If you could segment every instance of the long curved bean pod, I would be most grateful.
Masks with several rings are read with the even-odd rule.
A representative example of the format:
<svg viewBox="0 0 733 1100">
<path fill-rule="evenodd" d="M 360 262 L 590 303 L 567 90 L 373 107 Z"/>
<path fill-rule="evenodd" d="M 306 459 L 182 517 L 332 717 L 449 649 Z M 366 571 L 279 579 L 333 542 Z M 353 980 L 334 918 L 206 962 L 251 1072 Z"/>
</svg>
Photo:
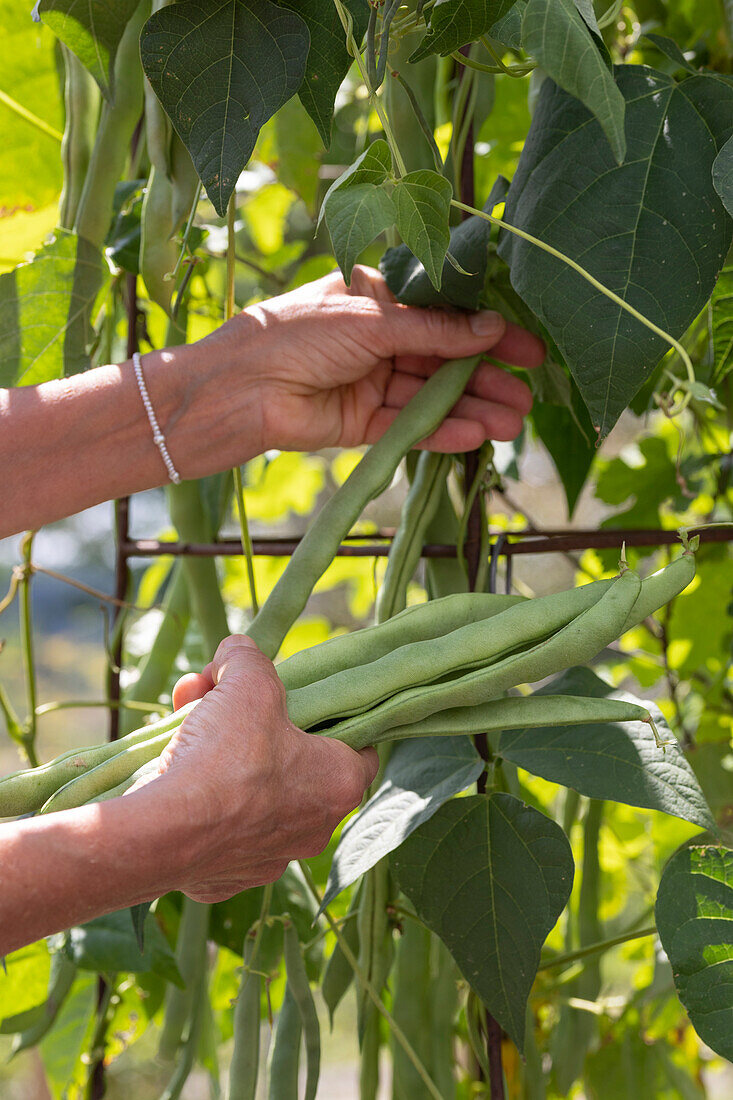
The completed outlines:
<svg viewBox="0 0 733 1100">
<path fill-rule="evenodd" d="M 206 950 L 211 906 L 184 896 L 176 949 L 176 962 L 186 987 L 182 989 L 172 985 L 168 987 L 164 1019 L 158 1049 L 160 1057 L 169 1061 L 175 1059 L 182 1044 L 184 1028 L 195 1020 L 195 1015 L 192 1011 L 196 997 L 200 995 L 206 971 Z"/>
<path fill-rule="evenodd" d="M 228 1100 L 255 1100 L 259 1068 L 261 976 L 251 968 L 255 936 L 248 933 L 245 939 L 243 954 L 244 971 L 234 1011 L 234 1047 L 230 1069 Z"/>
<path fill-rule="evenodd" d="M 599 600 L 549 639 L 487 667 L 477 669 L 445 683 L 432 684 L 402 691 L 366 713 L 339 724 L 339 737 L 348 743 L 368 730 L 374 744 L 385 731 L 408 722 L 418 721 L 439 711 L 458 705 L 471 706 L 498 698 L 508 689 L 522 683 L 535 682 L 572 665 L 587 662 L 621 634 L 625 620 L 639 591 L 639 578 L 630 570 L 618 577 Z"/>
<path fill-rule="evenodd" d="M 379 659 L 398 647 L 416 641 L 438 638 L 469 623 L 486 619 L 520 603 L 527 602 L 523 596 L 475 593 L 457 593 L 407 608 L 383 623 L 330 639 L 318 645 L 301 651 L 278 664 L 277 671 L 287 690 L 294 690 L 322 680 L 338 672 Z"/>
<path fill-rule="evenodd" d="M 378 596 L 376 612 L 378 622 L 384 622 L 405 608 L 408 583 L 418 567 L 427 528 L 437 509 L 451 464 L 451 456 L 422 451 L 417 463 L 415 475 L 402 511 L 399 525 L 390 549 L 390 558 L 395 567 L 388 570 Z"/>
<path fill-rule="evenodd" d="M 508 729 L 565 726 L 637 721 L 651 722 L 649 712 L 641 705 L 621 700 L 564 695 L 537 695 L 504 697 L 473 706 L 459 706 L 439 711 L 419 720 L 388 728 L 379 733 L 368 730 L 368 718 L 362 729 L 356 730 L 348 720 L 325 731 L 323 735 L 340 740 L 357 750 L 384 740 L 396 741 L 417 737 L 462 734 L 493 733 Z M 375 726 L 382 726 L 381 716 L 376 715 Z"/>
<path fill-rule="evenodd" d="M 293 923 L 289 922 L 285 926 L 283 951 L 288 983 L 300 1015 L 305 1043 L 307 1072 L 304 1100 L 315 1100 L 319 1080 L 321 1051 L 320 1038 L 320 1028 L 317 1013 L 304 962 L 296 929 Z"/>
<path fill-rule="evenodd" d="M 316 683 L 288 692 L 288 709 L 292 721 L 302 728 L 309 728 L 332 719 L 366 710 L 400 691 L 496 662 L 503 657 L 552 636 L 600 600 L 616 582 L 612 580 L 604 580 L 570 590 L 523 602 L 492 617 L 488 625 L 483 620 L 460 627 L 447 635 L 399 647 L 369 665 L 362 665 L 335 674 Z"/>
<path fill-rule="evenodd" d="M 93 77 L 73 52 L 62 43 L 60 47 L 64 62 L 65 76 L 64 96 L 65 106 L 65 126 L 61 150 L 64 169 L 64 182 L 59 204 L 59 226 L 71 230 L 74 224 L 94 141 L 94 135 L 99 111 L 100 95 L 98 87 Z"/>
<path fill-rule="evenodd" d="M 85 774 L 91 769 L 122 754 L 132 747 L 164 733 L 173 734 L 188 711 L 193 708 L 190 704 L 178 711 L 139 729 L 114 742 L 105 743 L 77 750 L 72 750 L 39 767 L 16 772 L 0 780 L 0 818 L 36 811 L 60 788 Z"/>
<path fill-rule="evenodd" d="M 339 545 L 367 504 L 389 484 L 399 463 L 407 452 L 434 431 L 461 396 L 480 359 L 476 356 L 446 362 L 421 388 L 418 400 L 413 400 L 405 406 L 385 433 L 370 449 L 350 476 L 324 507 L 299 544 L 285 571 L 247 632 L 268 657 L 274 658 L 287 632 L 303 610 L 314 586 L 334 558 Z"/>
<path fill-rule="evenodd" d="M 302 1024 L 299 1010 L 294 999 L 290 985 L 286 983 L 285 996 L 276 1022 L 268 1064 L 268 1100 L 298 1100 L 298 1077 L 302 1031 Z"/>
<path fill-rule="evenodd" d="M 683 591 L 691 582 L 695 575 L 695 561 L 693 551 L 685 550 L 681 555 L 659 571 L 643 580 L 640 592 L 629 613 L 623 627 L 624 631 L 631 629 L 643 622 L 646 618 Z"/>
</svg>

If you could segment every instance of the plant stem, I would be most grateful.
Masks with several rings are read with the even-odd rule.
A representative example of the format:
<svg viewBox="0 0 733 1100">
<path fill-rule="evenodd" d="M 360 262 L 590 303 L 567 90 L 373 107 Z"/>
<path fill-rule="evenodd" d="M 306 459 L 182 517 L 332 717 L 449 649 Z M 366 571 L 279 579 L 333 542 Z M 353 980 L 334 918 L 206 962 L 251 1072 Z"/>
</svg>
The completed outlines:
<svg viewBox="0 0 733 1100">
<path fill-rule="evenodd" d="M 675 349 L 684 363 L 690 382 L 694 382 L 696 377 L 689 354 L 681 343 L 593 276 L 578 263 L 552 246 L 519 228 L 474 207 L 469 206 L 453 198 L 451 205 L 467 213 L 480 217 L 512 234 L 525 240 L 558 259 L 574 270 L 604 295 Z"/>
<path fill-rule="evenodd" d="M 21 722 L 14 709 L 11 702 L 2 685 L 0 683 L 0 712 L 2 712 L 5 719 L 8 734 L 24 751 L 25 747 L 24 733 Z"/>
<path fill-rule="evenodd" d="M 128 699 L 130 700 L 102 700 L 98 701 L 80 700 L 72 700 L 54 701 L 36 706 L 36 716 L 38 717 L 61 710 L 87 708 L 102 708 L 125 709 L 142 712 L 155 712 L 164 715 L 170 713 L 170 708 L 163 704 Z M 0 709 L 3 701 L 0 697 Z"/>
<path fill-rule="evenodd" d="M 592 954 L 605 951 L 620 944 L 656 934 L 657 928 L 652 926 L 637 931 L 625 933 L 610 939 L 591 944 L 542 963 L 538 966 L 538 972 L 569 964 Z"/>
<path fill-rule="evenodd" d="M 106 1033 L 109 1023 L 109 1009 L 114 987 L 114 978 L 109 984 L 100 976 L 98 990 L 97 1019 L 88 1056 L 88 1063 L 90 1067 L 85 1088 L 85 1100 L 102 1100 L 105 1092 L 104 1069 L 104 1057 Z"/>
<path fill-rule="evenodd" d="M 233 470 L 234 492 L 237 505 L 241 536 L 242 548 L 246 561 L 251 603 L 255 616 L 259 611 L 254 570 L 253 549 L 250 535 L 240 466 L 235 466 Z M 235 230 L 236 192 L 233 192 L 229 200 L 227 216 L 226 287 L 225 312 L 225 321 L 230 320 L 234 315 L 236 307 L 235 302 L 235 275 L 236 253 Z"/>
<path fill-rule="evenodd" d="M 55 139 L 60 143 L 63 139 L 63 134 L 18 102 L 5 92 L 0 89 L 0 103 L 2 103 L 17 115 L 43 133 Z"/>
<path fill-rule="evenodd" d="M 23 574 L 20 584 L 20 627 L 28 710 L 23 737 L 23 745 L 30 764 L 34 767 L 38 765 L 38 759 L 35 752 L 37 691 L 31 599 L 32 551 L 34 532 L 27 532 L 23 538 L 21 545 L 24 563 Z"/>
<path fill-rule="evenodd" d="M 371 983 L 361 969 L 356 958 L 345 939 L 341 930 L 326 907 L 322 912 L 335 935 L 345 958 L 353 970 L 357 979 L 373 1002 L 376 1008 L 389 1025 L 396 1040 L 402 1048 L 420 1077 L 433 1100 L 444 1100 L 418 1055 Z M 320 910 L 322 905 L 322 898 L 307 864 L 303 861 L 298 861 L 309 889 Z"/>
</svg>

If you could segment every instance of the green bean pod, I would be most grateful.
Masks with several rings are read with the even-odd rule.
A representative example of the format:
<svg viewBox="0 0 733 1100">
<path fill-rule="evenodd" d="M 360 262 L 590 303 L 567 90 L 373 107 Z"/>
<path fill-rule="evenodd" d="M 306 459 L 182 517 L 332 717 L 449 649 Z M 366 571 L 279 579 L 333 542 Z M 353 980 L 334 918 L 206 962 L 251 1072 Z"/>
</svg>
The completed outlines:
<svg viewBox="0 0 733 1100">
<path fill-rule="evenodd" d="M 320 1027 L 313 997 L 308 978 L 297 932 L 294 924 L 290 921 L 285 925 L 283 951 L 288 983 L 300 1015 L 305 1043 L 307 1073 L 304 1100 L 315 1100 L 320 1072 L 321 1045 L 320 1040 Z"/>
<path fill-rule="evenodd" d="M 206 652 L 213 657 L 220 641 L 229 634 L 229 628 L 219 586 L 214 559 L 187 556 L 182 559 L 183 570 L 187 579 L 191 611 L 202 633 Z M 211 541 L 214 535 L 213 523 L 204 506 L 199 481 L 184 481 L 168 487 L 168 503 L 171 519 L 182 542 Z"/>
<path fill-rule="evenodd" d="M 143 202 L 141 217 L 140 270 L 149 297 L 167 313 L 171 311 L 171 301 L 174 285 L 172 280 L 165 278 L 176 266 L 179 249 L 173 238 L 172 208 L 173 194 L 170 178 L 155 163 L 151 168 Z"/>
<path fill-rule="evenodd" d="M 176 712 L 176 724 L 167 730 L 131 746 L 78 776 L 57 790 L 43 805 L 40 810 L 41 814 L 72 808 L 93 799 L 130 778 L 139 768 L 158 757 L 170 741 L 179 727 L 181 714 Z"/>
<path fill-rule="evenodd" d="M 431 1019 L 434 1000 L 431 967 L 431 932 L 415 920 L 407 918 L 396 948 L 396 962 L 392 978 L 393 992 L 392 1015 L 422 1063 L 429 1070 L 432 1059 Z M 392 1085 L 393 1100 L 410 1100 L 423 1095 L 423 1082 L 401 1045 L 392 1039 L 393 1080 Z"/>
<path fill-rule="evenodd" d="M 60 45 L 65 71 L 64 99 L 65 103 L 65 124 L 61 150 L 64 172 L 64 182 L 59 204 L 59 226 L 69 230 L 73 228 L 94 141 L 94 136 L 99 112 L 100 96 L 98 87 L 93 77 L 73 52 L 65 44 Z"/>
<path fill-rule="evenodd" d="M 321 993 L 329 1012 L 330 1021 L 332 1027 L 336 1009 L 354 980 L 354 969 L 347 959 L 338 940 L 327 962 L 321 983 Z M 356 958 L 359 954 L 359 931 L 356 917 L 359 907 L 361 885 L 353 892 L 346 920 L 342 927 L 342 934 L 347 946 Z"/>
<path fill-rule="evenodd" d="M 286 984 L 284 999 L 278 1016 L 268 1062 L 268 1100 L 298 1100 L 298 1079 L 302 1033 L 301 1016 L 290 986 Z"/>
<path fill-rule="evenodd" d="M 359 741 L 366 735 L 374 743 L 389 729 L 426 718 L 435 713 L 458 705 L 471 706 L 498 698 L 507 690 L 519 684 L 535 682 L 572 665 L 586 663 L 621 634 L 627 616 L 640 588 L 639 578 L 630 569 L 616 579 L 600 599 L 547 640 L 488 666 L 474 670 L 445 683 L 436 683 L 401 691 L 370 711 L 343 722 L 327 732 L 350 744 Z"/>
<path fill-rule="evenodd" d="M 448 736 L 459 734 L 498 733 L 506 729 L 521 729 L 637 721 L 652 722 L 648 710 L 641 705 L 622 700 L 565 695 L 531 695 L 499 698 L 472 706 L 460 706 L 438 711 L 416 721 L 396 726 L 377 732 L 383 723 L 376 707 L 374 729 L 369 728 L 367 714 L 363 728 L 357 733 L 347 720 L 325 731 L 323 735 L 341 740 L 357 751 L 383 740 L 396 741 L 425 736 Z"/>
<path fill-rule="evenodd" d="M 127 778 L 120 783 L 85 801 L 82 805 L 90 805 L 109 800 L 123 795 L 129 790 L 142 778 L 149 776 L 156 776 L 159 772 L 161 757 L 157 756 L 140 767 Z"/>
<path fill-rule="evenodd" d="M 554 635 L 603 597 L 616 582 L 605 580 L 570 590 L 519 603 L 494 616 L 488 624 L 483 620 L 462 626 L 448 634 L 398 647 L 370 664 L 350 668 L 305 687 L 288 692 L 288 709 L 292 721 L 301 728 L 309 728 L 348 715 L 365 711 L 399 692 L 497 662 L 502 658 Z"/>
<path fill-rule="evenodd" d="M 167 994 L 164 1018 L 159 1043 L 158 1052 L 161 1058 L 168 1061 L 174 1060 L 182 1046 L 185 1027 L 193 1022 L 196 996 L 201 991 L 206 971 L 206 950 L 211 907 L 184 896 L 176 948 L 176 963 L 185 984 L 183 989 L 170 985 Z"/>
<path fill-rule="evenodd" d="M 404 407 L 382 437 L 373 445 L 347 480 L 327 503 L 300 542 L 285 571 L 247 632 L 268 657 L 274 658 L 286 634 L 303 610 L 315 584 L 334 558 L 342 540 L 354 524 L 367 504 L 386 488 L 405 454 L 434 431 L 461 396 L 480 358 L 473 357 L 448 361 L 425 382 L 416 399 Z"/>
<path fill-rule="evenodd" d="M 648 617 L 682 592 L 691 582 L 695 575 L 695 560 L 693 551 L 685 550 L 681 555 L 659 571 L 645 578 L 642 583 L 640 593 L 629 613 L 623 629 L 628 630 L 640 624 Z"/>
<path fill-rule="evenodd" d="M 8 817 L 36 811 L 56 792 L 71 781 L 84 775 L 91 769 L 124 753 L 130 748 L 145 743 L 150 739 L 165 733 L 173 734 L 180 724 L 182 717 L 192 709 L 192 703 L 178 711 L 135 731 L 116 741 L 70 751 L 39 767 L 16 772 L 0 780 L 0 817 Z"/>
<path fill-rule="evenodd" d="M 143 101 L 143 76 L 139 54 L 140 32 L 150 13 L 150 0 L 142 0 L 125 28 L 117 52 L 114 69 L 115 100 L 113 105 L 103 104 L 96 138 L 78 207 L 75 232 L 101 249 L 111 222 L 116 185 L 122 176 L 128 157 L 132 136 L 142 113 Z"/>
<path fill-rule="evenodd" d="M 436 511 L 452 460 L 451 456 L 424 451 L 418 458 L 415 475 L 402 511 L 399 525 L 390 549 L 388 568 L 377 599 L 376 614 L 378 623 L 384 622 L 406 607 L 408 584 L 418 567 L 427 528 Z"/>
<path fill-rule="evenodd" d="M 244 971 L 234 1011 L 234 1047 L 230 1069 L 228 1093 L 228 1100 L 255 1100 L 259 1070 L 261 975 L 251 968 L 255 938 L 254 933 L 248 932 L 245 938 L 243 957 Z"/>
<path fill-rule="evenodd" d="M 469 623 L 481 621 L 526 601 L 522 596 L 475 593 L 457 593 L 409 607 L 382 623 L 330 639 L 318 645 L 301 651 L 277 665 L 278 675 L 288 691 L 314 684 L 336 673 L 376 661 L 398 647 L 416 641 L 438 638 Z"/>
</svg>

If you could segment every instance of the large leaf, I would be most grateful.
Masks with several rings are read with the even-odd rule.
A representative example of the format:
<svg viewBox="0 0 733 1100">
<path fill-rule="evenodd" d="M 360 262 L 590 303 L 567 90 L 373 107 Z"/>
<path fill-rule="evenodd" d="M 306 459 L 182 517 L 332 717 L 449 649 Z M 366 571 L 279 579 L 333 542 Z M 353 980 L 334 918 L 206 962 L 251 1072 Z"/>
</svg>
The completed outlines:
<svg viewBox="0 0 733 1100">
<path fill-rule="evenodd" d="M 626 101 L 627 159 L 617 166 L 597 120 L 575 99 L 547 79 L 543 85 L 529 135 L 507 199 L 506 220 L 566 254 L 661 328 L 679 338 L 707 302 L 731 243 L 732 224 L 712 184 L 712 162 L 733 128 L 733 86 L 711 75 L 693 76 L 677 85 L 671 77 L 647 68 L 628 65 L 617 68 L 617 83 Z M 511 268 L 512 284 L 549 330 L 574 375 L 598 433 L 604 437 L 666 351 L 669 345 L 558 259 L 505 231 L 499 249 Z"/>
<path fill-rule="evenodd" d="M 371 144 L 331 187 L 324 198 L 321 215 L 325 217 L 336 257 L 346 282 L 350 283 L 352 269 L 360 253 L 382 232 L 394 223 L 396 212 L 391 198 L 382 186 L 392 169 L 391 155 L 387 143 L 380 139 Z"/>
<path fill-rule="evenodd" d="M 13 110 L 7 103 L 0 102 L 0 132 L 2 136 L 2 155 L 0 159 L 0 217 L 4 220 L 16 210 L 39 208 L 56 201 L 62 185 L 62 166 L 60 154 L 60 132 L 63 127 L 63 103 L 59 87 L 59 76 L 54 53 L 55 39 L 49 29 L 34 24 L 28 14 L 28 5 L 12 0 L 0 0 L 0 24 L 3 36 L 0 58 L 0 90 L 49 126 L 52 132 L 44 131 Z M 7 222 L 1 230 L 3 256 L 8 257 Z"/>
<path fill-rule="evenodd" d="M 404 244 L 386 251 L 380 262 L 380 269 L 392 293 L 404 304 L 422 306 L 450 305 L 468 309 L 478 309 L 486 275 L 491 225 L 486 220 L 475 215 L 468 218 L 450 231 L 449 252 L 466 274 L 459 272 L 448 260 L 444 261 L 440 289 L 436 290 L 423 265 Z"/>
<path fill-rule="evenodd" d="M 431 53 L 447 55 L 469 42 L 475 41 L 505 15 L 513 5 L 513 0 L 437 0 L 430 13 L 430 23 L 427 35 L 409 60 L 414 62 Z"/>
<path fill-rule="evenodd" d="M 505 731 L 500 736 L 498 751 L 501 756 L 532 773 L 574 789 L 584 795 L 662 811 L 705 828 L 715 828 L 715 824 L 694 773 L 676 742 L 666 745 L 664 751 L 657 747 L 651 728 L 643 721 L 567 727 L 538 728 Z M 650 702 L 613 689 L 587 668 L 571 668 L 534 694 L 562 694 L 621 699 L 638 702 L 650 710 L 662 738 L 669 738 L 669 730 L 659 709 Z"/>
<path fill-rule="evenodd" d="M 566 904 L 572 885 L 574 869 L 571 848 L 558 824 L 506 793 L 457 798 L 443 805 L 434 816 L 411 835 L 389 858 L 399 883 L 425 924 L 442 938 L 466 978 L 521 1051 L 524 1043 L 526 1002 L 537 970 L 542 944 Z"/>
<path fill-rule="evenodd" d="M 182 984 L 173 953 L 153 914 L 148 914 L 144 923 L 144 949 L 140 950 L 137 934 L 132 925 L 128 910 L 120 910 L 99 917 L 85 924 L 71 929 L 68 935 L 67 953 L 79 968 L 110 973 L 119 971 L 140 972 L 151 971 L 178 985 Z"/>
<path fill-rule="evenodd" d="M 397 847 L 419 826 L 436 812 L 444 802 L 474 782 L 484 767 L 470 740 L 463 736 L 439 738 L 417 738 L 395 744 L 385 769 L 381 785 L 365 805 L 344 827 L 334 854 L 322 906 L 326 906 L 343 890 Z"/>
<path fill-rule="evenodd" d="M 66 1100 L 70 1097 L 82 1095 L 89 1072 L 87 1055 L 94 1027 L 94 1010 L 98 993 L 98 980 L 96 975 L 82 972 L 77 977 L 56 1018 L 54 1025 L 44 1037 L 39 1046 L 39 1050 L 47 1085 L 54 1100 Z"/>
<path fill-rule="evenodd" d="M 529 0 L 523 19 L 523 45 L 537 60 L 550 77 L 561 87 L 584 103 L 599 121 L 608 139 L 616 161 L 620 163 L 624 160 L 626 149 L 624 127 L 625 101 L 592 36 L 588 25 L 578 10 L 575 0 L 554 0 L 553 4 L 542 0 Z"/>
<path fill-rule="evenodd" d="M 57 230 L 54 238 L 38 252 L 32 261 L 0 276 L 0 386 L 30 385 L 70 375 L 87 368 L 90 364 L 87 348 L 92 335 L 91 324 L 92 308 L 108 271 L 99 252 L 87 241 L 63 230 Z"/>
<path fill-rule="evenodd" d="M 712 846 L 683 848 L 673 856 L 663 871 L 656 903 L 656 923 L 662 944 L 671 964 L 678 995 L 700 1037 L 721 1056 L 733 1061 L 733 850 Z"/>
<path fill-rule="evenodd" d="M 714 366 L 711 381 L 712 386 L 719 385 L 733 368 L 733 260 L 724 267 L 712 296 L 711 306 L 712 316 L 712 334 L 714 358 Z"/>
<path fill-rule="evenodd" d="M 304 80 L 298 94 L 303 105 L 315 123 L 326 148 L 330 145 L 334 101 L 339 88 L 349 69 L 352 59 L 346 47 L 345 36 L 336 6 L 327 0 L 282 0 L 282 6 L 297 12 L 306 23 L 310 34 L 310 46 Z M 367 0 L 344 0 L 344 6 L 352 14 L 355 40 L 359 43 L 365 33 L 369 17 L 369 8 Z"/>
<path fill-rule="evenodd" d="M 114 4 L 106 0 L 38 0 L 33 13 L 35 18 L 40 18 L 77 56 L 94 77 L 106 99 L 112 102 L 114 91 L 114 60 L 119 43 L 126 26 L 139 4 L 139 0 L 115 0 Z"/>
<path fill-rule="evenodd" d="M 714 186 L 729 214 L 733 217 L 733 137 L 731 137 L 720 150 L 713 166 L 713 180 Z"/>
<path fill-rule="evenodd" d="M 181 0 L 155 13 L 146 24 L 141 37 L 141 55 L 144 68 L 154 90 L 191 155 L 200 178 L 218 214 L 223 216 L 239 175 L 250 158 L 262 125 L 299 89 L 304 76 L 310 43 L 308 28 L 299 15 L 266 0 Z"/>
<path fill-rule="evenodd" d="M 0 1020 L 7 1018 L 45 1004 L 48 985 L 50 966 L 50 958 L 46 940 L 41 940 L 17 950 L 7 955 L 4 961 L 4 970 L 0 970 Z"/>
<path fill-rule="evenodd" d="M 436 289 L 440 288 L 442 271 L 450 240 L 449 219 L 452 187 L 449 181 L 434 171 L 419 170 L 403 176 L 395 186 L 393 196 L 397 227 L 405 243 L 421 263 Z"/>
</svg>

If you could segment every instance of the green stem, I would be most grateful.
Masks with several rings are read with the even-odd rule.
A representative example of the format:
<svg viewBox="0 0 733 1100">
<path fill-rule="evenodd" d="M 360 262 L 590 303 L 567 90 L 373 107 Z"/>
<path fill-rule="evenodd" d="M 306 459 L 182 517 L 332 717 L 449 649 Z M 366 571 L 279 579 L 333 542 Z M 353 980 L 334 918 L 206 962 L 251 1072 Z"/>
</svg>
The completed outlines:
<svg viewBox="0 0 733 1100">
<path fill-rule="evenodd" d="M 542 963 L 538 966 L 538 971 L 561 967 L 595 953 L 605 951 L 615 946 L 641 938 L 655 935 L 657 931 L 656 927 L 652 926 L 637 931 L 625 933 L 610 939 L 591 944 Z"/>
<path fill-rule="evenodd" d="M 153 712 L 165 715 L 170 712 L 170 707 L 161 704 L 127 699 L 129 700 L 105 700 L 101 701 L 75 700 L 54 701 L 36 706 L 36 718 L 59 710 L 89 708 L 110 708 L 124 709 L 148 713 Z M 0 697 L 0 708 L 3 702 Z"/>
<path fill-rule="evenodd" d="M 20 622 L 21 646 L 23 654 L 28 710 L 23 738 L 23 745 L 30 764 L 35 767 L 39 762 L 35 752 L 37 692 L 31 600 L 32 551 L 34 532 L 27 532 L 21 543 L 24 563 L 23 575 L 20 583 Z"/>
<path fill-rule="evenodd" d="M 480 72 L 492 74 L 502 74 L 509 75 L 516 78 L 525 76 L 537 67 L 533 64 L 511 66 L 507 66 L 503 64 L 493 65 L 487 65 L 458 52 L 453 52 L 450 55 L 454 60 L 464 66 Z"/>
<path fill-rule="evenodd" d="M 114 978 L 110 982 L 105 982 L 103 992 L 96 1011 L 97 1019 L 87 1058 L 89 1067 L 85 1089 L 85 1100 L 92 1100 L 96 1094 L 96 1076 L 95 1072 L 98 1065 L 104 1058 L 106 1033 L 109 1025 L 109 1010 L 114 988 Z"/>
<path fill-rule="evenodd" d="M 521 229 L 478 209 L 453 199 L 450 204 L 456 208 L 473 215 L 480 217 L 512 234 L 525 240 L 558 259 L 574 270 L 604 295 L 675 349 L 684 363 L 690 382 L 695 382 L 694 368 L 688 353 L 682 344 L 667 332 L 653 322 L 593 276 L 578 263 L 552 246 Z"/>
<path fill-rule="evenodd" d="M 0 90 L 0 103 L 2 103 L 17 115 L 43 133 L 55 139 L 60 143 L 63 139 L 63 134 L 39 117 L 19 103 L 4 91 Z"/>
<path fill-rule="evenodd" d="M 21 722 L 15 711 L 9 698 L 2 685 L 0 683 L 0 710 L 3 714 L 5 719 L 8 734 L 21 748 L 25 748 L 24 734 Z"/>
<path fill-rule="evenodd" d="M 298 861 L 309 889 L 335 936 L 345 958 L 352 968 L 357 979 L 389 1026 L 396 1040 L 402 1048 L 416 1070 L 433 1100 L 444 1100 L 424 1065 L 374 987 L 362 971 L 341 930 L 327 908 L 322 908 L 322 898 L 307 864 L 303 861 Z"/>
</svg>

